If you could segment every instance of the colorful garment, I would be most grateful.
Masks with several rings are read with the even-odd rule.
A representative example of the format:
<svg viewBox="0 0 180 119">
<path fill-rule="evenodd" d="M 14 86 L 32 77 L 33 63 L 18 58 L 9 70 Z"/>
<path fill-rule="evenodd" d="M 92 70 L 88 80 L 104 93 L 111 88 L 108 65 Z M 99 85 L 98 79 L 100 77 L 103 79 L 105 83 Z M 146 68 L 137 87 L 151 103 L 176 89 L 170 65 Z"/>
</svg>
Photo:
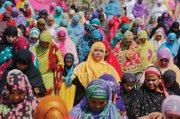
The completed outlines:
<svg viewBox="0 0 180 119">
<path fill-rule="evenodd" d="M 157 65 L 160 69 L 162 73 L 163 73 L 169 69 L 173 70 L 176 74 L 176 80 L 179 85 L 180 85 L 180 78 L 179 80 L 180 75 L 180 71 L 178 67 L 173 63 L 172 55 L 169 49 L 164 47 L 165 48 L 160 48 L 157 52 L 157 60 L 155 64 L 156 67 Z M 161 61 L 159 60 L 164 58 L 167 59 L 169 62 L 168 67 L 164 68 L 161 67 L 159 62 Z"/>
<path fill-rule="evenodd" d="M 128 24 L 124 23 L 116 33 L 113 38 L 110 42 L 112 49 L 113 47 L 113 50 L 117 43 L 119 43 L 124 37 L 124 33 L 130 28 Z"/>
<path fill-rule="evenodd" d="M 95 42 L 92 46 L 90 52 L 88 56 L 87 61 L 84 62 L 75 67 L 73 75 L 78 77 L 79 80 L 81 84 L 85 87 L 92 81 L 98 78 L 102 75 L 105 74 L 109 74 L 113 75 L 113 77 L 117 80 L 115 81 L 120 82 L 120 79 L 118 74 L 115 69 L 111 65 L 106 63 L 105 61 L 104 63 L 104 56 L 99 62 L 95 62 L 92 56 L 93 51 L 94 53 L 95 48 L 99 47 L 100 48 L 103 50 L 105 56 L 105 47 L 103 43 L 101 42 Z"/>
<path fill-rule="evenodd" d="M 129 17 L 132 15 L 133 15 L 134 18 L 134 15 L 132 14 L 134 5 L 135 5 L 136 1 L 137 0 L 125 0 L 123 7 L 124 9 L 125 7 L 126 12 L 126 16 Z"/>
<path fill-rule="evenodd" d="M 4 88 L 3 92 L 2 93 L 3 99 L 1 100 L 0 107 L 0 118 L 31 118 L 33 117 L 33 113 L 38 105 L 37 100 L 37 99 L 33 94 L 33 92 L 28 80 L 26 76 L 20 70 L 14 69 L 9 72 L 7 76 L 7 84 Z M 21 91 L 26 92 L 25 98 L 22 102 L 15 104 L 9 100 L 10 89 L 17 90 Z"/>
<path fill-rule="evenodd" d="M 91 119 L 89 118 L 96 119 L 102 119 L 100 118 L 109 119 L 119 119 L 120 117 L 119 113 L 115 106 L 112 102 L 112 94 L 111 89 L 106 81 L 105 81 L 101 79 L 98 79 L 91 82 L 86 89 L 86 97 L 77 105 L 71 110 L 70 114 L 73 118 L 82 119 Z M 88 107 L 88 98 L 90 97 L 107 99 L 107 103 L 101 112 L 97 113 L 93 113 Z"/>
<path fill-rule="evenodd" d="M 146 18 L 147 18 L 149 13 L 148 14 L 148 9 L 146 3 L 145 5 L 144 0 L 137 0 L 133 8 L 132 12 L 135 18 L 139 17 Z"/>
<path fill-rule="evenodd" d="M 166 41 L 167 42 L 165 42 L 158 48 L 160 49 L 164 47 L 168 48 L 171 52 L 173 58 L 177 55 L 179 48 L 179 46 L 176 34 L 172 32 L 173 33 L 169 33 L 168 37 Z M 175 42 L 172 44 L 170 44 L 169 41 L 172 40 Z"/>
<path fill-rule="evenodd" d="M 90 49 L 93 43 L 92 38 L 92 37 L 87 34 L 92 34 L 92 33 L 95 29 L 92 25 L 88 25 L 86 29 L 86 32 L 88 33 L 84 34 L 84 35 L 77 43 L 76 47 L 79 60 L 79 64 L 80 63 L 86 60 L 87 57 L 90 51 Z"/>
<path fill-rule="evenodd" d="M 71 24 L 68 25 L 67 29 L 69 37 L 71 38 L 75 45 L 76 45 L 76 44 L 80 38 L 84 35 L 84 27 L 80 22 L 80 17 L 78 15 L 74 15 L 72 20 Z"/>
<path fill-rule="evenodd" d="M 164 11 L 162 15 L 163 20 L 165 24 L 168 28 L 170 28 L 174 21 L 172 16 L 167 12 L 169 11 Z M 166 15 L 167 15 L 167 16 L 166 17 Z"/>
<path fill-rule="evenodd" d="M 147 32 L 143 30 L 141 31 L 140 32 L 138 36 L 139 39 L 141 38 L 145 38 L 146 39 L 145 43 L 142 43 L 141 42 L 142 41 L 138 41 L 141 43 L 140 44 L 138 44 L 138 47 L 140 51 L 140 55 L 143 67 L 144 68 L 145 68 L 150 64 L 155 62 L 156 60 L 155 50 L 154 47 L 151 42 L 148 41 L 148 39 Z"/>
<path fill-rule="evenodd" d="M 128 31 L 126 31 L 124 35 L 124 39 L 118 43 L 115 47 L 113 52 L 116 57 L 117 55 L 120 66 L 121 64 L 123 74 L 125 72 L 131 71 L 129 72 L 132 72 L 137 73 L 141 71 L 142 71 L 142 63 L 140 57 L 140 52 L 139 52 L 137 43 L 134 41 L 132 40 L 134 39 L 133 36 L 132 32 Z M 126 46 L 124 42 L 125 42 L 127 41 L 131 42 L 130 46 Z"/>
<path fill-rule="evenodd" d="M 3 5 L 0 10 L 0 14 L 3 14 L 6 10 L 7 7 L 10 6 L 12 7 L 13 5 L 13 3 L 9 1 L 5 1 Z"/>
<path fill-rule="evenodd" d="M 62 20 L 63 12 L 62 8 L 60 6 L 56 6 L 56 8 L 54 16 L 55 23 L 59 25 L 61 20 Z"/>
<path fill-rule="evenodd" d="M 104 8 L 104 12 L 106 15 L 106 17 L 108 21 L 114 16 L 120 16 L 121 14 L 120 8 L 120 4 L 119 4 L 118 0 L 114 0 L 112 3 L 110 0 L 109 4 L 108 2 Z"/>
<path fill-rule="evenodd" d="M 70 79 L 73 73 L 74 67 L 74 57 L 72 53 L 67 53 L 64 58 L 64 63 L 65 63 L 64 67 L 63 78 L 64 80 L 61 85 L 60 92 L 59 96 L 63 99 L 66 104 L 66 105 L 68 109 L 69 112 L 73 107 L 74 101 L 76 90 L 76 86 L 72 84 L 71 85 Z M 72 61 L 72 65 L 70 66 L 69 67 L 66 63 L 66 60 L 70 60 Z"/>
<path fill-rule="evenodd" d="M 47 48 L 42 47 L 40 44 L 36 46 L 33 47 L 32 50 L 36 55 L 37 58 L 39 62 L 39 69 L 41 73 L 43 81 L 45 85 L 46 89 L 46 93 L 47 95 L 55 93 L 53 91 L 57 94 L 57 92 L 59 89 L 60 88 L 56 86 L 58 85 L 54 85 L 54 82 L 61 79 L 61 78 L 56 75 L 55 75 L 58 71 L 59 73 L 61 72 L 61 68 L 59 68 L 63 66 L 63 61 L 62 56 L 58 48 L 52 41 L 52 37 L 48 31 L 43 31 L 40 35 L 40 41 L 48 42 L 49 43 L 49 47 Z"/>
<path fill-rule="evenodd" d="M 79 62 L 77 54 L 76 48 L 72 40 L 69 38 L 66 28 L 62 27 L 61 27 L 58 32 L 57 35 L 58 33 L 58 37 L 62 37 L 61 36 L 65 38 L 62 42 L 62 39 L 60 42 L 59 38 L 57 42 L 56 40 L 55 42 L 60 50 L 63 58 L 64 58 L 66 53 L 72 53 L 74 56 L 74 63 L 76 66 Z"/>
<path fill-rule="evenodd" d="M 108 56 L 105 56 L 105 61 L 114 67 L 118 73 L 120 78 L 122 78 L 123 73 L 122 75 L 122 69 L 118 61 L 117 57 L 115 57 L 112 51 L 112 49 L 109 42 L 107 41 L 103 41 L 104 44 L 106 48 L 107 53 L 108 51 Z"/>
</svg>

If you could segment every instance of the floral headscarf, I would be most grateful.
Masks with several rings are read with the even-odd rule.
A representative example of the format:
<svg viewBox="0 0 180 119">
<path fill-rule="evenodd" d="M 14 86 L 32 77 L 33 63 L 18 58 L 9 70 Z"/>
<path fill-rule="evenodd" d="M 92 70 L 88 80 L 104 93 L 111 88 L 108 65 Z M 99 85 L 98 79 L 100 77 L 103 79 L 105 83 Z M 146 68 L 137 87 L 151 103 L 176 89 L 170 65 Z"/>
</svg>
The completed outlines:
<svg viewBox="0 0 180 119">
<path fill-rule="evenodd" d="M 0 105 L 0 109 L 1 115 L 0 113 L 0 118 L 18 118 L 16 119 L 25 118 L 32 118 L 32 115 L 34 111 L 38 105 L 36 97 L 33 94 L 32 88 L 26 76 L 20 70 L 14 69 L 10 71 L 7 76 L 7 84 L 4 88 L 3 92 L 2 93 L 3 99 L 1 101 L 3 102 Z M 11 89 L 16 90 L 25 91 L 26 93 L 25 99 L 21 102 L 17 104 L 12 103 L 9 99 L 9 94 Z"/>
</svg>

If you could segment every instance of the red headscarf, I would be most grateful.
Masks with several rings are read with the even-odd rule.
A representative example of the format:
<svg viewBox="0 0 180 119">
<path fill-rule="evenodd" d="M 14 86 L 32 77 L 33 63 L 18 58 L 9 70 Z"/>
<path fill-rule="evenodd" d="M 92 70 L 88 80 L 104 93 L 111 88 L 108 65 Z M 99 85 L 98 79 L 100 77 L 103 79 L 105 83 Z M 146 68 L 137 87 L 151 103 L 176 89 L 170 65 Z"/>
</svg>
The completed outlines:
<svg viewBox="0 0 180 119">
<path fill-rule="evenodd" d="M 105 58 L 105 61 L 114 67 L 118 73 L 120 77 L 121 78 L 122 78 L 122 74 L 123 76 L 122 71 L 122 70 L 120 65 L 117 59 L 118 58 L 113 55 L 111 47 L 109 42 L 107 41 L 103 41 L 103 42 L 105 46 L 107 51 L 108 49 L 109 53 L 108 57 Z"/>
</svg>

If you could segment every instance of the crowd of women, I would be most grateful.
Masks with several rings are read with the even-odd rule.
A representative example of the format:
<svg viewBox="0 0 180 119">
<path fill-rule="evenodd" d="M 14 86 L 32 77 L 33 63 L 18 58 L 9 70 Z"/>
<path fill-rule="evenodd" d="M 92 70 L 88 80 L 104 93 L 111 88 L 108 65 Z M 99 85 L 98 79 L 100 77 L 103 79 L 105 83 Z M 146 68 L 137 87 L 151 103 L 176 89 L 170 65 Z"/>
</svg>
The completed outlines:
<svg viewBox="0 0 180 119">
<path fill-rule="evenodd" d="M 84 10 L 77 8 L 75 4 L 69 3 L 65 0 L 49 3 L 48 7 L 38 9 L 34 7 L 33 1 L 23 0 L 16 1 L 12 0 L 2 0 L 0 6 L 0 103 L 0 119 L 24 119 L 28 118 L 41 119 L 132 119 L 140 118 L 145 119 L 180 119 L 180 51 L 180 0 L 157 0 L 153 2 L 154 6 L 150 11 L 145 0 L 125 0 L 124 5 L 120 5 L 119 0 L 108 0 L 105 6 L 100 6 L 92 9 L 88 8 Z"/>
</svg>

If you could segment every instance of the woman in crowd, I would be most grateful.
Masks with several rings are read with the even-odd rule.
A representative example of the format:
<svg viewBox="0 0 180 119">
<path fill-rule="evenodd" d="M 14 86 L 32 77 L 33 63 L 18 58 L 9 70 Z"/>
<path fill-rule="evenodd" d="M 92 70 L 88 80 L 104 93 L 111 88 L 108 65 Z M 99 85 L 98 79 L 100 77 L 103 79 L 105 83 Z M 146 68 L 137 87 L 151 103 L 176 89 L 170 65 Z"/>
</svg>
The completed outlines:
<svg viewBox="0 0 180 119">
<path fill-rule="evenodd" d="M 59 95 L 64 101 L 65 102 L 69 112 L 72 108 L 74 103 L 74 100 L 76 92 L 76 86 L 72 84 L 71 85 L 70 77 L 72 76 L 74 68 L 75 68 L 74 59 L 74 55 L 71 53 L 66 53 L 64 59 L 64 69 L 62 77 L 63 81 L 61 84 L 60 93 Z"/>
<path fill-rule="evenodd" d="M 128 29 L 129 31 L 130 26 L 129 28 L 129 25 L 124 23 L 120 28 L 115 34 L 113 38 L 113 40 L 112 38 L 110 42 L 112 49 L 113 47 L 113 50 L 117 43 L 118 43 L 124 38 L 124 34 Z"/>
<path fill-rule="evenodd" d="M 33 118 L 36 119 L 69 119 L 69 116 L 68 111 L 66 105 L 62 99 L 58 96 L 47 96 L 43 98 L 42 98 L 34 114 Z"/>
<path fill-rule="evenodd" d="M 140 89 L 138 91 L 131 95 L 131 100 L 129 104 L 128 103 L 129 108 L 130 106 L 128 115 L 129 119 L 134 119 L 140 117 L 145 116 L 153 112 L 161 112 L 161 107 L 164 100 L 169 94 L 168 93 L 165 89 L 164 85 L 162 81 L 162 75 L 160 69 L 154 66 L 150 66 L 145 69 L 145 79 L 144 83 Z"/>
<path fill-rule="evenodd" d="M 13 69 L 17 69 L 24 73 L 27 77 L 29 82 L 30 82 L 33 92 L 34 95 L 38 97 L 41 97 L 45 95 L 46 94 L 46 90 L 40 73 L 39 71 L 34 65 L 32 61 L 32 53 L 27 49 L 19 49 L 16 54 L 11 65 L 7 68 L 5 73 L 3 74 L 3 78 L 5 78 L 8 72 Z"/>
<path fill-rule="evenodd" d="M 142 30 L 138 35 L 139 44 L 138 45 L 140 51 L 140 55 L 143 67 L 144 68 L 145 68 L 150 64 L 155 62 L 156 60 L 155 49 L 151 42 L 148 41 L 148 36 L 146 31 Z"/>
<path fill-rule="evenodd" d="M 63 12 L 62 8 L 60 6 L 56 6 L 55 13 L 54 12 L 54 17 L 55 23 L 59 25 L 61 20 L 62 20 Z"/>
<path fill-rule="evenodd" d="M 178 40 L 180 39 L 180 27 L 179 22 L 174 22 L 170 28 L 169 31 L 169 33 L 174 32 L 176 35 Z M 178 42 L 179 42 L 180 41 L 178 41 Z"/>
<path fill-rule="evenodd" d="M 104 59 L 106 62 L 114 67 L 118 73 L 120 78 L 122 78 L 122 74 L 123 75 L 121 66 L 118 61 L 117 57 L 115 57 L 112 51 L 112 49 L 110 43 L 107 41 L 103 41 L 104 44 L 106 48 L 105 57 Z"/>
<path fill-rule="evenodd" d="M 178 53 L 179 47 L 179 46 L 176 34 L 172 32 L 173 33 L 169 33 L 167 38 L 166 42 L 163 43 L 159 48 L 159 49 L 164 48 L 164 47 L 169 49 L 171 52 L 173 58 L 175 58 Z"/>
<path fill-rule="evenodd" d="M 39 69 L 41 73 L 44 84 L 46 88 L 46 94 L 51 94 L 55 93 L 53 92 L 54 90 L 56 94 L 57 93 L 56 90 L 58 90 L 56 86 L 54 85 L 54 81 L 55 81 L 62 77 L 58 77 L 55 75 L 57 72 L 61 72 L 61 68 L 59 67 L 63 67 L 63 61 L 61 53 L 56 45 L 53 43 L 51 34 L 47 31 L 45 29 L 40 35 L 40 40 L 38 45 L 33 47 L 32 50 L 35 54 L 39 62 Z"/>
<path fill-rule="evenodd" d="M 120 5 L 118 1 L 119 0 L 110 0 L 109 3 L 106 4 L 104 8 L 104 12 L 106 15 L 106 17 L 108 21 L 114 16 L 121 16 Z"/>
<path fill-rule="evenodd" d="M 162 107 L 163 119 L 176 119 L 180 118 L 180 96 L 172 95 L 168 97 L 164 100 Z"/>
<path fill-rule="evenodd" d="M 72 24 L 69 24 L 67 28 L 69 37 L 71 38 L 75 45 L 77 43 L 79 39 L 83 36 L 84 32 L 84 27 L 80 22 L 80 17 L 78 15 L 74 15 L 72 20 L 71 23 Z"/>
<path fill-rule="evenodd" d="M 58 30 L 57 36 L 57 40 L 55 40 L 55 42 L 60 50 L 63 58 L 64 58 L 65 54 L 68 53 L 72 53 L 74 56 L 74 63 L 76 66 L 79 62 L 77 54 L 76 48 L 72 40 L 69 38 L 66 28 L 62 27 Z"/>
<path fill-rule="evenodd" d="M 70 115 L 74 118 L 80 119 L 85 118 L 100 118 L 115 119 L 119 119 L 120 117 L 120 115 L 114 104 L 112 102 L 112 91 L 107 82 L 101 79 L 98 79 L 93 81 L 89 84 L 88 85 L 86 89 L 86 95 L 81 102 L 77 105 L 71 110 Z"/>
<path fill-rule="evenodd" d="M 174 21 L 172 17 L 168 12 L 169 11 L 164 11 L 161 17 L 162 17 L 163 20 L 165 24 L 168 28 L 170 28 Z"/>
<path fill-rule="evenodd" d="M 39 38 L 40 32 L 38 28 L 34 27 L 32 28 L 31 28 L 29 36 L 29 40 L 30 48 L 29 47 L 30 51 L 34 45 L 35 46 L 39 44 Z"/>
<path fill-rule="evenodd" d="M 160 29 L 158 31 L 157 29 L 154 35 L 151 39 L 150 42 L 154 45 L 155 51 L 157 51 L 161 45 L 165 42 L 163 31 L 164 30 Z"/>
<path fill-rule="evenodd" d="M 176 78 L 176 72 L 174 72 L 174 71 L 170 69 L 166 71 L 163 73 L 163 80 L 166 88 L 172 92 L 176 95 L 179 95 L 180 97 L 180 89 L 179 85 L 176 80 L 177 76 Z"/>
<path fill-rule="evenodd" d="M 116 46 L 113 52 L 114 52 L 115 56 L 119 57 L 118 58 L 119 64 L 120 64 L 122 68 L 122 72 L 124 73 L 124 72 L 128 71 L 136 73 L 141 72 L 143 68 L 142 65 L 142 63 L 140 57 L 140 52 L 139 52 L 137 43 L 134 40 L 134 38 L 132 32 L 128 31 L 126 31 L 124 35 L 124 37 Z"/>
<path fill-rule="evenodd" d="M 180 76 L 180 72 L 179 69 L 173 62 L 172 56 L 170 50 L 166 48 L 162 48 L 158 50 L 157 55 L 157 60 L 155 64 L 156 67 L 157 65 L 160 69 L 162 73 L 163 73 L 169 69 L 173 70 L 176 74 L 177 77 L 176 80 L 178 83 L 179 85 L 180 83 L 180 81 L 178 77 Z"/>
<path fill-rule="evenodd" d="M 137 0 L 133 8 L 132 12 L 135 18 L 139 18 L 138 17 L 143 19 L 147 18 L 149 13 L 148 14 L 148 9 L 146 3 L 145 4 L 144 0 Z"/>
<path fill-rule="evenodd" d="M 14 69 L 9 72 L 7 76 L 7 83 L 2 92 L 2 99 L 0 104 L 1 110 L 0 108 L 1 115 L 0 113 L 0 118 L 32 118 L 34 112 L 37 106 L 38 106 L 37 99 L 34 95 L 31 87 L 29 83 L 28 79 L 20 70 Z"/>
</svg>

